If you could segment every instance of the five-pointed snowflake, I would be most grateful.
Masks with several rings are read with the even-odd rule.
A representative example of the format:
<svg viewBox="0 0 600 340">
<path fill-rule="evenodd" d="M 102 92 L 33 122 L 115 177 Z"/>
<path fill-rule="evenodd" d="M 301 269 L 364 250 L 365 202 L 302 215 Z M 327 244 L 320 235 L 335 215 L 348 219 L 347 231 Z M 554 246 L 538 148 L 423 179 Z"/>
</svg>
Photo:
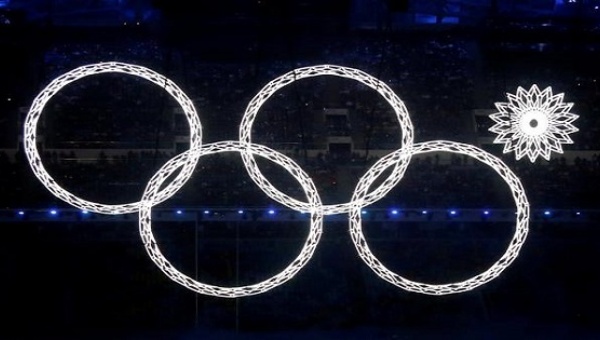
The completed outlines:
<svg viewBox="0 0 600 340">
<path fill-rule="evenodd" d="M 574 103 L 563 103 L 564 93 L 553 95 L 551 87 L 548 87 L 542 91 L 535 84 L 528 91 L 519 86 L 516 95 L 507 93 L 508 102 L 502 102 L 494 103 L 498 111 L 489 117 L 497 123 L 488 130 L 498 134 L 494 141 L 495 144 L 505 143 L 503 153 L 515 151 L 517 161 L 527 154 L 532 163 L 539 155 L 549 161 L 551 152 L 563 153 L 562 144 L 573 144 L 572 139 L 567 135 L 579 131 L 572 123 L 580 116 L 569 112 Z"/>
</svg>

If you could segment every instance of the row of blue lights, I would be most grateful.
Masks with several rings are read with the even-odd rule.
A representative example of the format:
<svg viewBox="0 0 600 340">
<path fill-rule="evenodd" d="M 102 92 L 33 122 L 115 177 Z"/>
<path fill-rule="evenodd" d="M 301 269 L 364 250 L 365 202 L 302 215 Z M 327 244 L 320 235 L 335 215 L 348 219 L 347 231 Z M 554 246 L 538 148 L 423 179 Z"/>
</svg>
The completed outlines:
<svg viewBox="0 0 600 340">
<path fill-rule="evenodd" d="M 52 216 L 56 216 L 59 215 L 59 210 L 54 208 L 47 210 L 47 213 Z M 390 209 L 389 212 L 392 216 L 397 216 L 401 214 L 401 210 L 397 209 Z M 451 216 L 458 216 L 460 211 L 455 209 L 451 209 L 446 212 Z M 553 214 L 552 210 L 544 210 L 543 215 L 550 218 Z M 276 215 L 276 209 L 269 209 L 265 211 L 269 215 Z M 489 216 L 493 213 L 489 210 L 482 210 L 481 213 L 485 216 Z M 26 210 L 18 210 L 16 215 L 22 216 L 26 215 Z M 177 209 L 173 211 L 178 215 L 181 215 L 185 212 L 181 209 Z M 82 210 L 79 212 L 83 215 L 89 215 L 90 211 Z M 243 215 L 245 212 L 242 208 L 236 211 L 238 214 Z M 429 214 L 429 210 L 422 210 L 421 213 L 423 216 Z M 209 215 L 212 213 L 211 210 L 204 210 L 203 213 L 205 215 Z M 368 212 L 366 209 L 361 210 L 361 214 L 367 214 Z M 575 215 L 580 216 L 581 212 L 576 210 Z"/>
<path fill-rule="evenodd" d="M 54 216 L 59 215 L 59 210 L 55 209 L 51 209 L 47 211 L 48 214 Z M 26 214 L 26 210 L 18 210 L 16 215 L 23 216 Z M 185 212 L 181 209 L 177 209 L 173 211 L 176 213 L 174 214 L 181 215 Z M 276 211 L 273 209 L 268 209 L 267 212 L 270 215 L 275 215 Z M 81 210 L 80 212 L 82 215 L 86 215 L 90 214 L 90 212 L 85 210 Z M 210 210 L 204 210 L 203 213 L 204 215 L 208 215 L 212 213 Z M 240 209 L 236 212 L 241 215 L 245 213 L 245 211 L 241 209 Z"/>
</svg>

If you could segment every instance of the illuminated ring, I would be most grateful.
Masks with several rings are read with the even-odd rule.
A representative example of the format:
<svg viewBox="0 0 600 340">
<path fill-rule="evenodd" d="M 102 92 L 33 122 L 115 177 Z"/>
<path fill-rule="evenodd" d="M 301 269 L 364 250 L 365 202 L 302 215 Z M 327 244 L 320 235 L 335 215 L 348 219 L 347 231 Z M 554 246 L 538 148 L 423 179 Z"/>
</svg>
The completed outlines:
<svg viewBox="0 0 600 340">
<path fill-rule="evenodd" d="M 230 298 L 240 297 L 259 294 L 265 292 L 290 280 L 300 269 L 306 265 L 312 256 L 322 233 L 323 215 L 319 213 L 321 201 L 313 182 L 310 178 L 293 160 L 278 152 L 261 145 L 240 143 L 236 141 L 222 141 L 204 145 L 199 149 L 191 149 L 169 160 L 150 180 L 143 195 L 139 212 L 139 223 L 140 233 L 144 246 L 153 262 L 172 280 L 191 290 L 201 294 Z M 265 158 L 285 168 L 301 185 L 307 196 L 311 209 L 311 225 L 309 234 L 300 253 L 289 266 L 279 273 L 259 283 L 244 286 L 232 287 L 215 286 L 200 282 L 178 271 L 162 254 L 152 233 L 151 224 L 151 209 L 158 195 L 158 191 L 165 179 L 186 163 L 188 158 L 196 158 L 189 154 L 197 153 L 198 157 L 228 151 L 254 154 Z M 182 180 L 174 179 L 179 184 L 183 184 Z"/>
<path fill-rule="evenodd" d="M 269 82 L 248 104 L 240 126 L 240 143 L 251 143 L 252 126 L 260 108 L 268 98 L 281 88 L 292 83 L 297 80 L 324 75 L 353 79 L 377 91 L 392 107 L 395 112 L 402 131 L 402 148 L 409 146 L 413 144 L 413 127 L 407 110 L 404 104 L 400 99 L 386 84 L 364 72 L 356 69 L 333 65 L 320 65 L 295 69 Z M 260 171 L 256 162 L 251 154 L 243 153 L 242 158 L 251 178 L 256 182 L 264 183 L 265 187 L 261 187 L 267 193 L 277 193 L 278 197 L 286 196 L 286 201 L 293 203 L 291 207 L 296 210 L 306 212 L 310 210 L 310 204 L 292 198 L 281 192 L 270 183 Z M 349 212 L 354 205 L 368 205 L 380 199 L 389 191 L 381 186 L 362 197 L 360 202 L 353 201 L 348 203 L 327 205 L 322 206 L 323 215 L 329 215 Z M 401 179 L 410 161 L 410 157 L 404 157 L 397 162 L 389 177 L 395 180 L 392 186 Z"/>
<path fill-rule="evenodd" d="M 505 181 L 509 186 L 517 208 L 516 217 L 516 230 L 508 248 L 502 257 L 484 272 L 464 281 L 446 284 L 430 284 L 411 281 L 387 269 L 372 253 L 369 248 L 362 232 L 360 206 L 354 206 L 349 215 L 351 237 L 362 260 L 379 276 L 385 280 L 399 287 L 412 292 L 433 295 L 444 295 L 467 291 L 490 281 L 496 277 L 513 262 L 525 240 L 528 232 L 529 216 L 529 204 L 522 185 L 516 175 L 498 158 L 474 146 L 450 141 L 430 141 L 416 144 L 412 148 L 405 150 L 398 150 L 382 158 L 360 179 L 354 194 L 353 200 L 357 201 L 365 194 L 375 178 L 390 165 L 398 163 L 398 158 L 407 158 L 412 155 L 436 151 L 444 151 L 461 154 L 472 157 L 483 163 L 492 167 Z"/>
<path fill-rule="evenodd" d="M 44 167 L 37 148 L 36 135 L 37 125 L 45 105 L 55 94 L 65 86 L 75 81 L 88 76 L 105 73 L 122 73 L 145 79 L 159 86 L 168 92 L 181 106 L 187 118 L 190 128 L 190 148 L 197 148 L 201 147 L 202 131 L 201 124 L 191 100 L 177 85 L 167 78 L 147 68 L 135 65 L 115 62 L 107 62 L 82 66 L 64 74 L 54 80 L 40 92 L 33 102 L 25 121 L 24 132 L 24 145 L 26 155 L 35 175 L 50 192 L 60 199 L 74 206 L 87 211 L 105 214 L 123 214 L 137 212 L 139 208 L 139 202 L 111 205 L 92 202 L 78 197 L 60 186 L 50 175 Z M 176 188 L 172 182 L 157 195 L 154 201 L 158 203 L 167 199 L 184 184 L 193 172 L 197 159 L 192 154 L 186 161 L 181 171 L 177 176 L 179 180 Z"/>
</svg>

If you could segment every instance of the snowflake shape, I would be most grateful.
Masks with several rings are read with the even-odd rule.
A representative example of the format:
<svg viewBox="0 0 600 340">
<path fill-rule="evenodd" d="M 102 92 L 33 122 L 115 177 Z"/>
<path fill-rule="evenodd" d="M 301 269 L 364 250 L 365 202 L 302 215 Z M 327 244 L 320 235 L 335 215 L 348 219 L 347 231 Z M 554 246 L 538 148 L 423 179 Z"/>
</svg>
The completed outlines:
<svg viewBox="0 0 600 340">
<path fill-rule="evenodd" d="M 563 103 L 564 93 L 553 95 L 551 86 L 541 91 L 535 83 L 528 91 L 519 86 L 516 94 L 507 93 L 508 102 L 500 102 L 494 103 L 498 111 L 489 117 L 497 123 L 488 129 L 498 135 L 493 142 L 497 144 L 505 144 L 503 152 L 507 153 L 515 150 L 517 161 L 527 154 L 532 163 L 539 155 L 549 161 L 551 152 L 563 153 L 562 144 L 573 144 L 572 139 L 567 135 L 579 131 L 572 123 L 580 116 L 569 112 L 574 103 Z"/>
</svg>

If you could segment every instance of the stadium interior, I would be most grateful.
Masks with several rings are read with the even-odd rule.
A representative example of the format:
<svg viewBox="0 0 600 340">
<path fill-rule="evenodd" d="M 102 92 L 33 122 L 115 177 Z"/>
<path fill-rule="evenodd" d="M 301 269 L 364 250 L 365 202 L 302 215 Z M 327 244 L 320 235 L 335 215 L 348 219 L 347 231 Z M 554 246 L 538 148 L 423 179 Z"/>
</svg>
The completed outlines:
<svg viewBox="0 0 600 340">
<path fill-rule="evenodd" d="M 0 261 L 5 314 L 0 339 L 190 339 L 194 338 L 289 339 L 527 338 L 590 339 L 600 335 L 599 295 L 600 274 L 594 264 L 600 257 L 600 94 L 600 0 L 231 0 L 209 1 L 123 0 L 0 0 L 0 227 Z M 360 70 L 382 81 L 402 100 L 409 114 L 416 143 L 443 139 L 473 145 L 503 161 L 522 182 L 530 207 L 529 232 L 517 258 L 496 279 L 463 293 L 434 296 L 406 291 L 380 278 L 360 258 L 350 236 L 348 213 L 324 216 L 323 233 L 312 258 L 292 279 L 262 294 L 232 299 L 201 295 L 169 279 L 151 260 L 140 238 L 138 214 L 104 215 L 77 209 L 54 195 L 36 178 L 25 153 L 23 132 L 26 118 L 36 96 L 56 78 L 83 65 L 112 61 L 146 67 L 172 80 L 191 99 L 202 125 L 202 144 L 239 139 L 239 128 L 250 101 L 272 80 L 295 69 L 328 64 Z M 468 156 L 449 152 L 431 152 L 412 156 L 401 180 L 382 199 L 361 208 L 363 231 L 371 250 L 388 269 L 411 280 L 439 284 L 467 280 L 497 263 L 515 234 L 515 199 L 502 177 L 490 167 Z M 37 126 L 37 146 L 44 166 L 58 185 L 87 200 L 113 205 L 139 201 L 151 177 L 170 159 L 190 148 L 190 126 L 179 103 L 161 87 L 125 74 L 106 73 L 86 77 L 66 85 L 47 102 Z M 274 275 L 293 262 L 308 237 L 311 217 L 278 203 L 264 193 L 249 174 L 239 153 L 225 152 L 201 157 L 190 180 L 172 197 L 152 207 L 154 236 L 172 265 L 196 280 L 227 287 L 253 284 Z M 358 182 L 377 161 L 405 146 L 402 125 L 386 98 L 364 84 L 348 78 L 321 76 L 294 80 L 271 95 L 260 108 L 252 126 L 252 142 L 269 147 L 295 161 L 311 178 L 324 205 L 351 202 Z M 507 102 L 507 95 L 535 85 L 562 94 L 578 118 L 573 123 L 579 130 L 548 159 L 516 159 L 514 152 L 505 153 L 490 129 L 497 102 Z M 297 200 L 307 201 L 301 185 L 283 168 L 257 156 L 258 167 L 274 186 Z"/>
</svg>

